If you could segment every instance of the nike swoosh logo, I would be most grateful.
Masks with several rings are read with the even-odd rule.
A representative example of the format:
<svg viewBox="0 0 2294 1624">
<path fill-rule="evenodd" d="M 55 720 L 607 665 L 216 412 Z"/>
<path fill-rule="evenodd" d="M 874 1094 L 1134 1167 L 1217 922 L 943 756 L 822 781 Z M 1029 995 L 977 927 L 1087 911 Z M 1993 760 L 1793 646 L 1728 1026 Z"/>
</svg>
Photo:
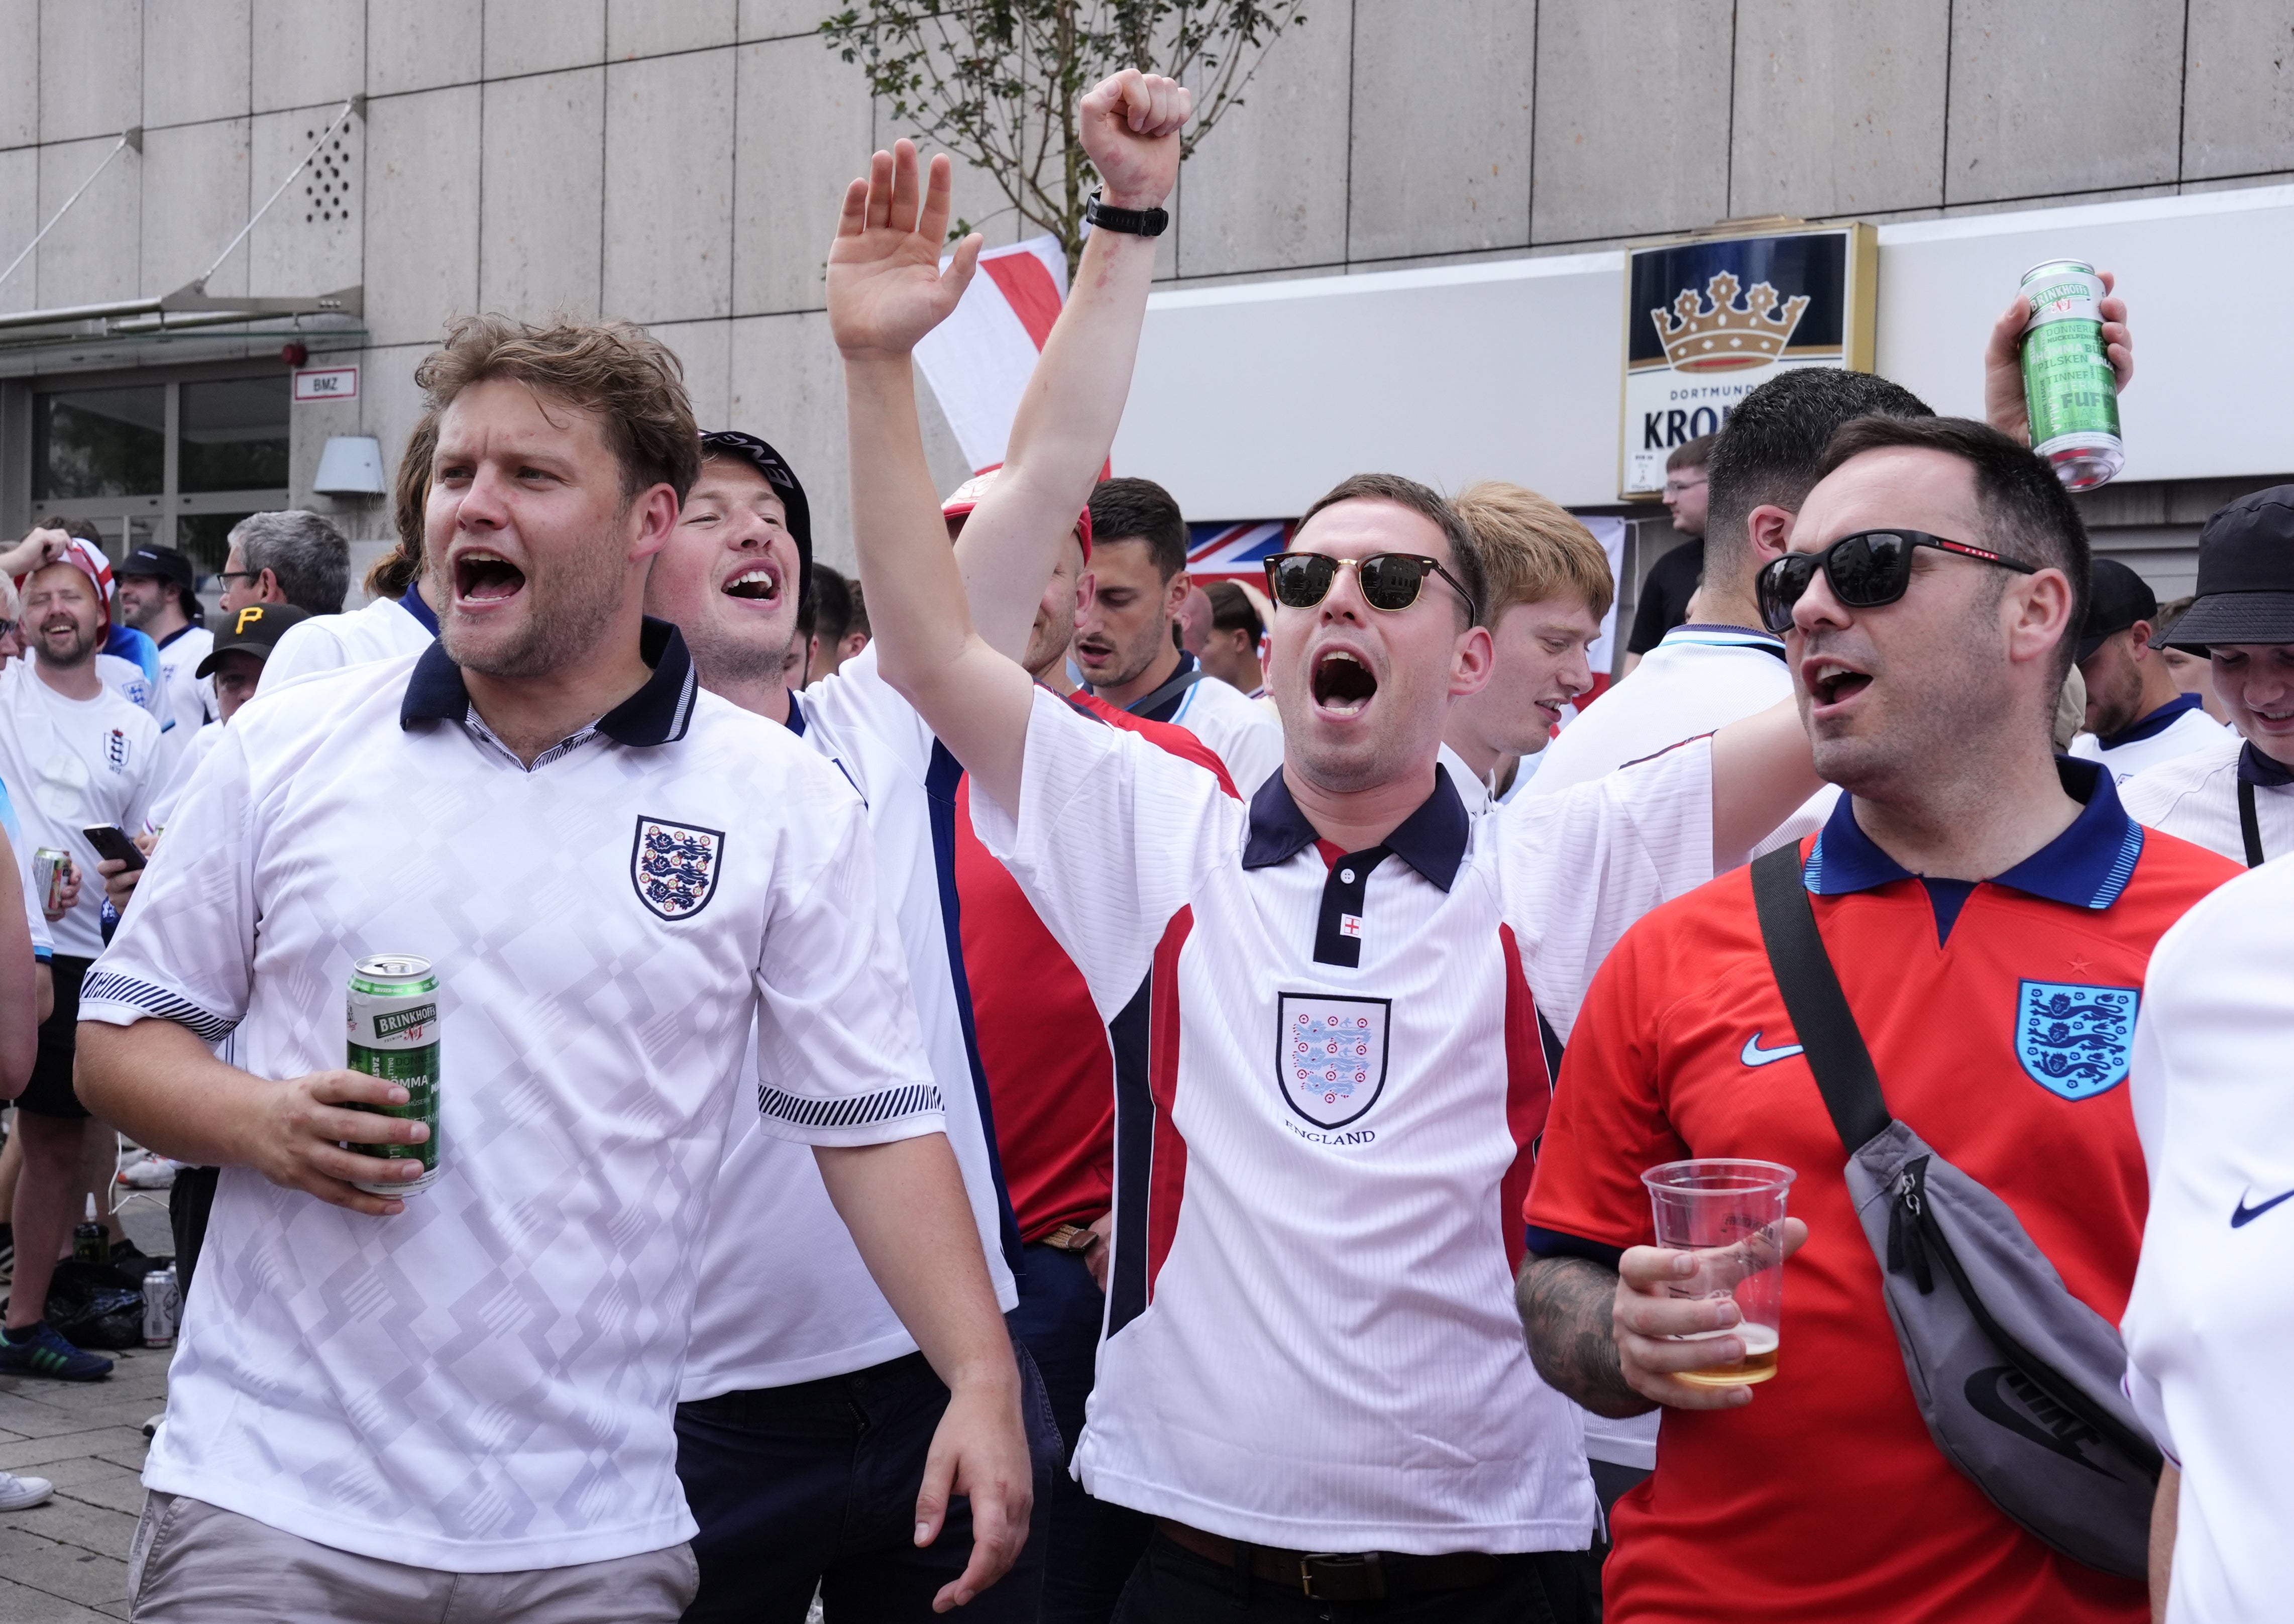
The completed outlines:
<svg viewBox="0 0 2294 1624">
<path fill-rule="evenodd" d="M 2231 1218 L 2231 1226 L 2234 1229 L 2242 1227 L 2282 1203 L 2294 1198 L 2294 1190 L 2290 1190 L 2257 1206 L 2248 1207 L 2242 1196 Z"/>
<path fill-rule="evenodd" d="M 1803 1053 L 1803 1046 L 1797 1043 L 1765 1049 L 1761 1044 L 1761 1033 L 1756 1031 L 1745 1043 L 1740 1054 L 1741 1063 L 1749 1068 L 1758 1068 Z"/>
</svg>

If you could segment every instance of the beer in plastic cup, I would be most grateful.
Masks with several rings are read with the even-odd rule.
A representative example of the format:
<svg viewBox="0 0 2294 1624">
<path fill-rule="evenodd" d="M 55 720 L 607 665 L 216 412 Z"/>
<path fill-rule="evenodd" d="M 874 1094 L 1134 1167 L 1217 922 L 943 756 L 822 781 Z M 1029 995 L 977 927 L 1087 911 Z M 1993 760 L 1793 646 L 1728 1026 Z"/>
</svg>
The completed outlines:
<svg viewBox="0 0 2294 1624">
<path fill-rule="evenodd" d="M 1666 1282 L 1666 1295 L 1680 1297 L 1733 1297 L 1743 1317 L 1736 1327 L 1676 1338 L 1686 1341 L 1737 1337 L 1744 1346 L 1744 1358 L 1678 1374 L 1679 1379 L 1700 1385 L 1728 1386 L 1767 1381 L 1776 1374 L 1780 1340 L 1784 1220 L 1794 1170 L 1775 1163 L 1748 1159 L 1699 1158 L 1661 1165 L 1641 1175 L 1651 1194 L 1657 1246 L 1692 1254 L 1698 1264 L 1695 1274 Z"/>
</svg>

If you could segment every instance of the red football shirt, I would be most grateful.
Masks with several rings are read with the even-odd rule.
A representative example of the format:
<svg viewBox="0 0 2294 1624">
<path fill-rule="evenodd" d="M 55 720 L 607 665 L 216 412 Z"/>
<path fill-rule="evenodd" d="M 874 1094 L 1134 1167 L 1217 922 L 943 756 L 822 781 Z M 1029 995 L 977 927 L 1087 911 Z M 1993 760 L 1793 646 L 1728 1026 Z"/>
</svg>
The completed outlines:
<svg viewBox="0 0 2294 1624">
<path fill-rule="evenodd" d="M 1058 946 L 1008 872 L 982 848 L 971 825 L 968 776 L 957 789 L 955 861 L 962 948 L 971 993 L 978 1053 L 988 1086 L 1003 1173 L 1022 1241 L 1034 1242 L 1065 1223 L 1090 1224 L 1110 1209 L 1112 1197 L 1115 1087 L 1110 1038 L 1080 972 Z M 1229 795 L 1236 792 L 1219 758 L 1184 727 L 1135 718 L 1094 696 L 1078 693 L 1068 702 L 1081 712 L 1135 733 L 1213 773 Z"/>
<path fill-rule="evenodd" d="M 1747 872 L 1740 868 L 1652 913 L 1628 933 L 1598 973 L 1570 1040 L 1526 1211 L 1533 1249 L 1606 1256 L 1654 1238 L 1644 1169 L 1689 1156 L 1766 1158 L 1797 1170 L 1788 1207 L 1810 1224 L 1809 1240 L 1786 1265 L 1778 1372 L 1741 1410 L 1664 1410 L 1655 1473 L 1617 1504 L 1604 1589 L 1608 1620 L 1994 1623 L 2147 1620 L 2144 1586 L 2075 1564 L 2009 1522 L 1934 1446 L 1918 1413 L 1883 1300 L 1880 1270 L 1854 1214 L 1841 1170 L 1846 1157 L 1797 1042 L 1762 946 Z M 2059 840 L 1995 881 L 1923 883 L 1893 863 L 1856 827 L 1847 798 L 1802 857 L 1818 925 L 1894 1114 L 2006 1202 L 2077 1296 L 2116 1324 L 2133 1281 L 2147 1206 L 2147 1180 L 2122 1078 L 2147 960 L 2157 939 L 2194 902 L 2240 871 L 2222 857 L 2129 822 L 2106 775 L 2082 763 L 2064 770 L 2087 809 Z"/>
</svg>

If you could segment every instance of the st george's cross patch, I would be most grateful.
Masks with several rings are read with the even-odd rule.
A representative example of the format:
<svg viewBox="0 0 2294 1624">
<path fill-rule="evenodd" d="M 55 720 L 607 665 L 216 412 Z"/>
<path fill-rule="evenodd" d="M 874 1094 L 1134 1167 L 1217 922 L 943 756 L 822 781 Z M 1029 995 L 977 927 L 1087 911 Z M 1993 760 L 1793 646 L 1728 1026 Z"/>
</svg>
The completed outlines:
<svg viewBox="0 0 2294 1624">
<path fill-rule="evenodd" d="M 640 816 L 638 819 L 631 863 L 631 877 L 638 897 L 650 911 L 664 920 L 675 921 L 691 917 L 705 906 L 716 889 L 725 839 L 724 832 Z"/>
<path fill-rule="evenodd" d="M 1366 1114 L 1380 1095 L 1387 1073 L 1390 1000 L 1298 995 L 1281 994 L 1277 1079 L 1290 1110 L 1318 1127 L 1335 1130 Z"/>
<path fill-rule="evenodd" d="M 2133 987 L 2057 983 L 2021 980 L 2015 1037 L 2016 1053 L 2028 1076 L 2066 1100 L 2080 1100 L 2108 1092 L 2127 1077 L 2140 993 Z"/>
</svg>

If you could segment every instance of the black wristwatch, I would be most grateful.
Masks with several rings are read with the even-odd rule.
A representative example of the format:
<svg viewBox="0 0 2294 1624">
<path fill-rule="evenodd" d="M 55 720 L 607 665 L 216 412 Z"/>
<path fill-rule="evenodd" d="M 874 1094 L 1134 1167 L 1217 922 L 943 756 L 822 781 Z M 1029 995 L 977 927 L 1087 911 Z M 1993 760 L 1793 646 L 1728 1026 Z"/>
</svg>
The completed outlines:
<svg viewBox="0 0 2294 1624">
<path fill-rule="evenodd" d="M 1156 207 L 1142 211 L 1119 207 L 1102 202 L 1099 191 L 1095 191 L 1087 201 L 1084 215 L 1085 221 L 1095 228 L 1148 238 L 1159 237 L 1167 227 L 1169 217 L 1165 208 Z"/>
</svg>

